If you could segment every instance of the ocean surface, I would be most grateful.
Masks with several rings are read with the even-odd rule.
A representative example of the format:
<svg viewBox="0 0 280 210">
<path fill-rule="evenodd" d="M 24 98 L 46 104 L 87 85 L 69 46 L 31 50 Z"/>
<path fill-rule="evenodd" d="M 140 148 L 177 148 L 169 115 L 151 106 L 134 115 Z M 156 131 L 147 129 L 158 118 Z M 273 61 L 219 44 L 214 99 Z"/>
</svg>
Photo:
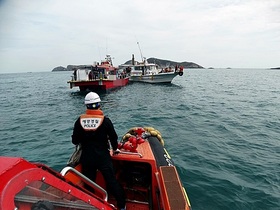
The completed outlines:
<svg viewBox="0 0 280 210">
<path fill-rule="evenodd" d="M 261 210 L 280 209 L 280 71 L 261 69 L 185 69 L 183 77 L 177 77 L 168 85 L 157 85 L 134 83 L 115 91 L 101 95 L 103 112 L 110 117 L 120 138 L 132 127 L 139 126 L 152 126 L 160 131 L 165 142 L 165 146 L 176 165 L 180 176 L 188 194 L 193 210 L 230 210 L 234 209 L 255 210 Z M 0 151 L 0 156 L 19 156 L 33 162 L 40 162 L 48 165 L 59 172 L 65 165 L 74 148 L 71 142 L 71 137 L 74 121 L 86 110 L 83 101 L 86 93 L 82 93 L 77 89 L 70 89 L 67 83 L 71 76 L 72 72 L 39 72 L 33 73 L 0 74 L 0 138 L 1 142 Z"/>
</svg>

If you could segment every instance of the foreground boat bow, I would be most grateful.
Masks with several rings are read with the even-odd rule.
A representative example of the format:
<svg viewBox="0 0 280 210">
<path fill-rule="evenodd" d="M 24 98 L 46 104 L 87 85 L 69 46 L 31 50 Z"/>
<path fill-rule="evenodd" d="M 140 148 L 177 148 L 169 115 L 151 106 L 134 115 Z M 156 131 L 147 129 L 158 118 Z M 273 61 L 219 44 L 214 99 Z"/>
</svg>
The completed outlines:
<svg viewBox="0 0 280 210">
<path fill-rule="evenodd" d="M 31 163 L 21 158 L 4 157 L 0 157 L 0 178 L 1 182 L 0 189 L 0 210 L 12 209 L 25 210 L 29 210 L 39 202 L 46 202 L 56 210 L 73 209 L 96 209 L 111 210 L 115 209 L 116 201 L 112 195 L 107 191 L 105 182 L 100 172 L 97 172 L 97 177 L 94 183 L 81 173 L 82 169 L 80 163 L 74 167 L 68 166 L 59 173 L 42 164 Z M 120 154 L 112 156 L 113 164 L 116 171 L 116 177 L 125 190 L 126 196 L 126 210 L 136 209 L 147 210 L 151 209 L 172 210 L 187 210 L 191 209 L 187 194 L 182 184 L 175 166 L 173 162 L 164 147 L 164 142 L 161 136 L 160 132 L 150 127 L 136 127 L 129 130 L 123 137 L 119 145 Z M 84 188 L 85 184 L 90 186 L 93 190 L 92 193 Z"/>
<path fill-rule="evenodd" d="M 29 210 L 35 209 L 36 204 L 48 206 L 50 210 L 62 210 L 71 209 L 75 210 L 98 209 L 110 210 L 115 209 L 106 200 L 99 197 L 90 192 L 87 191 L 79 186 L 72 183 L 57 172 L 44 165 L 31 163 L 21 158 L 9 157 L 0 157 L 0 178 L 1 182 L 0 189 L 0 210 L 6 210 L 10 209 L 17 210 Z"/>
</svg>

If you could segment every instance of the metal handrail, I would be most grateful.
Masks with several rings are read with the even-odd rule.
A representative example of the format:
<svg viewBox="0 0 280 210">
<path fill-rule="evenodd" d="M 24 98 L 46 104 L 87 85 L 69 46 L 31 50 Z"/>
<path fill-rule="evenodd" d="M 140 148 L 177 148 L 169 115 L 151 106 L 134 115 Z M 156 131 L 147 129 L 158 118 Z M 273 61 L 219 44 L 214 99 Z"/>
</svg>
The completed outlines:
<svg viewBox="0 0 280 210">
<path fill-rule="evenodd" d="M 101 192 L 102 196 L 103 194 L 103 198 L 106 202 L 108 199 L 108 195 L 106 191 L 107 190 L 105 190 L 100 186 L 96 183 L 91 180 L 81 173 L 75 169 L 71 167 L 67 166 L 68 167 L 63 168 L 60 173 L 63 177 L 64 176 L 70 171 L 71 171 L 82 179 L 82 181 L 94 189 L 96 189 Z"/>
</svg>

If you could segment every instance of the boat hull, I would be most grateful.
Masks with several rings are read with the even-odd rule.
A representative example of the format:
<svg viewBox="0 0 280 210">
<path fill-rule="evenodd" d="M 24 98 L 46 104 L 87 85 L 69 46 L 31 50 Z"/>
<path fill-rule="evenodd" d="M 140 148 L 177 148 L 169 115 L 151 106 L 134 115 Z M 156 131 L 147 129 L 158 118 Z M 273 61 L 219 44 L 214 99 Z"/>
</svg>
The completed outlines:
<svg viewBox="0 0 280 210">
<path fill-rule="evenodd" d="M 132 75 L 131 74 L 130 81 L 135 82 L 152 83 L 171 83 L 174 78 L 175 77 L 180 73 L 174 72 L 176 73 L 171 72 L 173 73 L 161 73 L 153 75 Z"/>
<path fill-rule="evenodd" d="M 96 80 L 78 81 L 73 81 L 75 80 L 68 81 L 68 84 L 69 82 L 71 90 L 74 87 L 79 87 L 80 91 L 84 91 L 88 90 L 95 91 L 108 91 L 123 87 L 127 85 L 129 81 L 129 79 L 127 76 L 126 78 L 114 80 L 102 79 L 101 81 L 100 79 Z"/>
</svg>

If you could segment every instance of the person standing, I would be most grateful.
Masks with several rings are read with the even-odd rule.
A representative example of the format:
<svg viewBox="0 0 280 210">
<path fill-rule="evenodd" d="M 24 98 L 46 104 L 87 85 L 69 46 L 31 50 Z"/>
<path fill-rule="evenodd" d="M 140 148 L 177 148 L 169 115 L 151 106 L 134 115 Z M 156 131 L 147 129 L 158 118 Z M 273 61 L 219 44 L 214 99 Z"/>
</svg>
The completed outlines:
<svg viewBox="0 0 280 210">
<path fill-rule="evenodd" d="M 117 205 L 121 210 L 125 210 L 125 196 L 124 191 L 122 187 L 119 183 L 116 178 L 110 153 L 109 148 L 110 148 L 109 141 L 113 150 L 113 155 L 117 155 L 120 151 L 117 147 L 118 147 L 118 137 L 111 121 L 108 117 L 104 116 L 103 112 L 100 108 L 100 104 L 101 100 L 98 94 L 94 92 L 89 92 L 85 97 L 86 113 L 81 115 L 75 122 L 72 137 L 72 143 L 76 145 L 81 143 L 82 147 L 82 152 L 80 160 L 82 167 L 82 173 L 94 182 L 96 178 L 96 171 L 99 170 L 102 174 L 106 183 L 107 187 L 116 199 L 117 201 Z"/>
</svg>

